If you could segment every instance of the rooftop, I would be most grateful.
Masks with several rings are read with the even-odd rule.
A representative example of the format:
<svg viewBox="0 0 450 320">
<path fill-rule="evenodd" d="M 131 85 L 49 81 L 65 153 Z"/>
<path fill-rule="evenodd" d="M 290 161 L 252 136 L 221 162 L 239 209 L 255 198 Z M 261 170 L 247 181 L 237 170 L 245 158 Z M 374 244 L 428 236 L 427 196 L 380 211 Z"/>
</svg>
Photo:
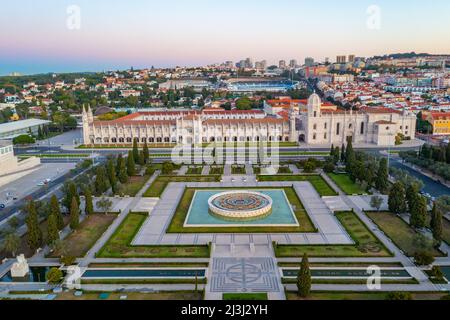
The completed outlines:
<svg viewBox="0 0 450 320">
<path fill-rule="evenodd" d="M 51 122 L 50 121 L 38 119 L 25 119 L 27 120 L 22 120 L 13 122 L 3 123 L 5 124 L 0 124 L 0 134 L 22 129 L 26 128 L 41 125 L 48 124 Z"/>
</svg>

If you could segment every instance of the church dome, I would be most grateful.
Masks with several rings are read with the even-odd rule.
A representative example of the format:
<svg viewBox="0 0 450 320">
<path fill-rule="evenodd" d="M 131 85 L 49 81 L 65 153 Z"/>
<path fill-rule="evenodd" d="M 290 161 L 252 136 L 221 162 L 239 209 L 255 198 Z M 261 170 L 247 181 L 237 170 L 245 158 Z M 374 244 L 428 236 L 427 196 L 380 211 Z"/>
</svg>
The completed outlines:
<svg viewBox="0 0 450 320">
<path fill-rule="evenodd" d="M 321 104 L 321 100 L 319 96 L 315 93 L 313 93 L 308 99 L 308 105 L 313 106 L 320 106 Z"/>
</svg>

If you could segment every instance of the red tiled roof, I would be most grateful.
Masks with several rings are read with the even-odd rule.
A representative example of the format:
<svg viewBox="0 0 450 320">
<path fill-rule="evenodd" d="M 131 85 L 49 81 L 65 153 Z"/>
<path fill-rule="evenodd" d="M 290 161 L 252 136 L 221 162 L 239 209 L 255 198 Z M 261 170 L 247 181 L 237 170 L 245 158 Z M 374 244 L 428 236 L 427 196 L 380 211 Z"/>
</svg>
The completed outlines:
<svg viewBox="0 0 450 320">
<path fill-rule="evenodd" d="M 149 126 L 156 125 L 176 125 L 176 120 L 127 120 L 119 121 L 116 120 L 112 121 L 94 121 L 94 126 L 111 125 L 131 125 L 151 125 Z"/>
<path fill-rule="evenodd" d="M 287 122 L 283 119 L 275 118 L 264 118 L 260 119 L 209 119 L 203 122 L 206 124 L 231 124 L 246 123 L 251 124 L 255 123 L 280 124 Z"/>
</svg>

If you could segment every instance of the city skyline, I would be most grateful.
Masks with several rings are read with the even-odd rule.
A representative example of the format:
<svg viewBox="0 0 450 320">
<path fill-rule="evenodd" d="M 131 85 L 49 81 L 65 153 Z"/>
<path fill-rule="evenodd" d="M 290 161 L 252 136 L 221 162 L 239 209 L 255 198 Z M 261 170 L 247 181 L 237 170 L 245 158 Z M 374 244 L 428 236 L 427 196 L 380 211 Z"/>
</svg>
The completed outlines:
<svg viewBox="0 0 450 320">
<path fill-rule="evenodd" d="M 6 4 L 2 5 L 6 13 L 0 22 L 1 29 L 10 31 L 0 44 L 0 75 L 16 72 L 27 74 L 52 72 L 97 71 L 123 69 L 133 66 L 137 68 L 151 67 L 200 66 L 231 60 L 235 62 L 250 56 L 254 61 L 266 59 L 269 64 L 278 64 L 278 60 L 297 59 L 301 64 L 307 56 L 319 61 L 328 56 L 333 62 L 337 55 L 369 56 L 411 51 L 438 54 L 450 53 L 450 41 L 444 41 L 450 28 L 450 22 L 445 17 L 450 8 L 450 2 L 442 0 L 434 1 L 433 6 L 428 6 L 422 1 L 400 1 L 393 3 L 386 1 L 349 1 L 337 4 L 330 0 L 315 1 L 259 1 L 249 0 L 244 3 L 232 0 L 225 2 L 200 0 L 188 3 L 180 0 L 172 0 L 163 4 L 153 1 L 114 1 L 114 7 L 104 0 L 94 1 L 40 1 L 38 5 L 29 0 Z M 74 4 L 80 9 L 79 26 L 68 27 L 77 13 L 67 9 Z"/>
</svg>

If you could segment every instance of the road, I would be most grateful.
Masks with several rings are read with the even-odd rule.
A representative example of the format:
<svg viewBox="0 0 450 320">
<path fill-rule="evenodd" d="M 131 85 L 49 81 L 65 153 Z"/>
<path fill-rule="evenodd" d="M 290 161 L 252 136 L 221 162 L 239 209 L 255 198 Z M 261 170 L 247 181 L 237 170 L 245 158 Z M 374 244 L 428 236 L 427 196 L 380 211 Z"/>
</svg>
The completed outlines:
<svg viewBox="0 0 450 320">
<path fill-rule="evenodd" d="M 449 188 L 442 184 L 437 182 L 434 180 L 409 167 L 404 165 L 398 160 L 394 158 L 390 158 L 390 166 L 404 170 L 408 172 L 412 176 L 422 181 L 424 184 L 422 191 L 431 195 L 431 196 L 436 198 L 445 195 L 450 195 L 450 188 Z"/>
</svg>

